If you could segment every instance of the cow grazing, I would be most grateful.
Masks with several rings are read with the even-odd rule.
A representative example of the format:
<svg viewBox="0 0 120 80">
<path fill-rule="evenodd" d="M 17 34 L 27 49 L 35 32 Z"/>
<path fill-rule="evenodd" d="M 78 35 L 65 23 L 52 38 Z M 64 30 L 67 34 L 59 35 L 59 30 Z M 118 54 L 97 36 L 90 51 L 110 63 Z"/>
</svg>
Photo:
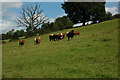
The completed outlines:
<svg viewBox="0 0 120 80">
<path fill-rule="evenodd" d="M 19 46 L 23 46 L 25 42 L 24 40 L 19 40 Z"/>
<path fill-rule="evenodd" d="M 79 35 L 79 32 L 75 31 L 74 32 L 73 31 L 74 35 Z"/>
<path fill-rule="evenodd" d="M 49 40 L 51 41 L 53 41 L 51 40 L 56 41 L 58 37 L 58 35 L 52 34 L 50 35 L 49 36 Z"/>
<path fill-rule="evenodd" d="M 66 33 L 66 34 L 68 38 L 68 42 L 71 37 L 71 40 L 74 36 L 74 30 L 70 30 L 72 31 Z"/>
<path fill-rule="evenodd" d="M 34 44 L 40 44 L 40 37 L 36 38 L 34 40 Z"/>
<path fill-rule="evenodd" d="M 65 35 L 64 33 L 59 33 L 57 34 L 58 36 L 59 41 L 60 40 L 64 39 Z"/>
<path fill-rule="evenodd" d="M 68 41 L 74 37 L 74 35 L 79 35 L 79 32 L 72 30 L 71 31 L 66 33 L 67 37 L 68 37 Z"/>
<path fill-rule="evenodd" d="M 56 33 L 58 34 L 53 34 L 49 35 L 49 40 L 51 41 L 62 40 L 65 36 L 65 34 L 63 33 Z"/>
</svg>

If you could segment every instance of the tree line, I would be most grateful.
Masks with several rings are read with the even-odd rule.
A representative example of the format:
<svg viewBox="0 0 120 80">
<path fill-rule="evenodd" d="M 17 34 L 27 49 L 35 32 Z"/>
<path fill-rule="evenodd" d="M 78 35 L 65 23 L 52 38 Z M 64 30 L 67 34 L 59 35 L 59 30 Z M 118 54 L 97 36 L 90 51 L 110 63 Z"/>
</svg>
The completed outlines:
<svg viewBox="0 0 120 80">
<path fill-rule="evenodd" d="M 50 22 L 45 23 L 40 26 L 42 27 L 37 28 L 33 31 L 32 31 L 29 33 L 28 31 L 22 30 L 16 30 L 16 31 L 13 29 L 4 34 L 0 34 L 2 35 L 2 40 L 9 39 L 15 40 L 20 38 L 19 37 L 25 36 L 25 38 L 31 37 L 36 35 L 40 35 L 48 33 L 55 31 L 57 31 L 67 29 L 72 28 L 73 24 L 74 23 L 65 16 L 62 17 L 58 17 L 55 21 L 50 23 Z"/>
<path fill-rule="evenodd" d="M 105 2 L 63 2 L 65 3 L 61 4 L 61 8 L 64 10 L 67 15 L 67 16 L 60 17 L 56 18 L 54 22 L 49 22 L 47 16 L 43 16 L 42 12 L 44 11 L 40 9 L 40 4 L 35 4 L 35 6 L 30 5 L 26 6 L 23 6 L 21 13 L 20 11 L 20 16 L 17 21 L 18 26 L 16 27 L 25 27 L 27 28 L 26 31 L 22 30 L 18 30 L 16 31 L 13 29 L 8 32 L 0 35 L 0 36 L 2 35 L 2 40 L 9 39 L 13 40 L 18 39 L 19 39 L 19 37 L 25 36 L 25 38 L 37 35 L 40 35 L 48 33 L 55 31 L 62 30 L 66 29 L 73 28 L 73 25 L 77 23 L 83 23 L 83 26 L 85 26 L 85 23 L 89 21 L 92 21 L 92 24 L 96 24 L 95 23 L 104 21 L 113 19 L 120 18 L 120 14 L 116 14 L 112 16 L 113 15 L 109 12 L 106 12 L 105 9 Z"/>
</svg>

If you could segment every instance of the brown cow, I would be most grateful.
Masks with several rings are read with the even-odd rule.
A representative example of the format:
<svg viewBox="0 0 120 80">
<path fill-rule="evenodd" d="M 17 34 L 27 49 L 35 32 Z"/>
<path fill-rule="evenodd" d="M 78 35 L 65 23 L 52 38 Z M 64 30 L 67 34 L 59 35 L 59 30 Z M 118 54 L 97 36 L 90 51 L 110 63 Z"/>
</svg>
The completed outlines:
<svg viewBox="0 0 120 80">
<path fill-rule="evenodd" d="M 61 39 L 59 40 L 64 39 L 65 35 L 64 33 L 58 33 L 57 36 L 58 34 L 58 39 Z"/>
<path fill-rule="evenodd" d="M 74 32 L 73 31 L 74 35 L 79 35 L 79 32 L 75 31 Z"/>
<path fill-rule="evenodd" d="M 40 44 L 40 37 L 36 38 L 34 40 L 34 44 Z"/>
<path fill-rule="evenodd" d="M 24 40 L 19 40 L 19 46 L 23 46 L 25 42 Z"/>
</svg>

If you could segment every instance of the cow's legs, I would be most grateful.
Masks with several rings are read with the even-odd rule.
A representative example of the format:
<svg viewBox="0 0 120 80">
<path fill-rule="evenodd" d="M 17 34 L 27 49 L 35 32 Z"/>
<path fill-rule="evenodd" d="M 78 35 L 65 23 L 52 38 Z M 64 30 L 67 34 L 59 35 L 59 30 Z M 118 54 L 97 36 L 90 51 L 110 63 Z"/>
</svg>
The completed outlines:
<svg viewBox="0 0 120 80">
<path fill-rule="evenodd" d="M 71 37 L 68 37 L 68 42 L 70 38 Z"/>
</svg>

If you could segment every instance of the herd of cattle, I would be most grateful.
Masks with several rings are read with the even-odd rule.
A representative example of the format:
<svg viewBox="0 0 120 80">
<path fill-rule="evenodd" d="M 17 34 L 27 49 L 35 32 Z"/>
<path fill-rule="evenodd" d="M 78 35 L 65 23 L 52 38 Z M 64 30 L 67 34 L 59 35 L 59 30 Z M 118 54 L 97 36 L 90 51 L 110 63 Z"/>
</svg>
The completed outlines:
<svg viewBox="0 0 120 80">
<path fill-rule="evenodd" d="M 62 33 L 53 34 L 49 35 L 49 40 L 51 41 L 55 41 L 64 39 L 65 35 L 66 37 L 67 35 L 68 41 L 74 37 L 74 35 L 79 35 L 79 32 L 72 30 L 70 32 Z M 40 44 L 40 37 L 36 38 L 34 40 L 34 44 Z M 25 40 L 19 40 L 19 46 L 23 46 L 25 42 Z"/>
</svg>

